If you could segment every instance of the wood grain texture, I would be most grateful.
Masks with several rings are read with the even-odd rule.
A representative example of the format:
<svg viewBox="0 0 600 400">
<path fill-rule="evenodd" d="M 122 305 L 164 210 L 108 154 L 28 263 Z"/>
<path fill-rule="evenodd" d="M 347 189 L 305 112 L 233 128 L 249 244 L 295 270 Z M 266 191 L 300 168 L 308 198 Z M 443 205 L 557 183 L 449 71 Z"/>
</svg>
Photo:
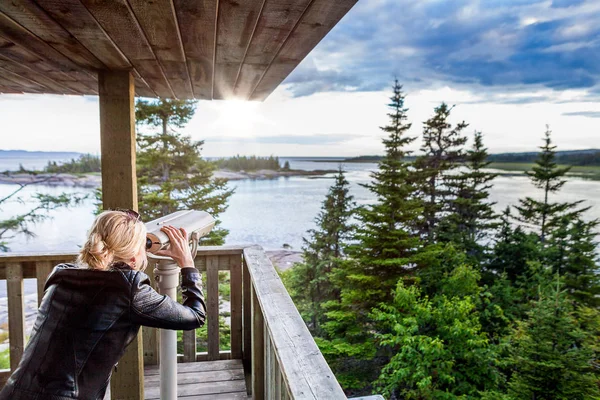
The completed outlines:
<svg viewBox="0 0 600 400">
<path fill-rule="evenodd" d="M 35 0 L 40 7 L 84 46 L 108 69 L 126 69 L 131 68 L 131 64 L 124 55 L 83 4 L 78 0 Z"/>
<path fill-rule="evenodd" d="M 55 265 L 48 261 L 42 261 L 36 263 L 36 274 L 37 284 L 38 302 L 38 306 L 39 306 L 43 297 L 44 293 L 44 289 L 45 283 L 49 275 L 52 271 Z"/>
<path fill-rule="evenodd" d="M 153 365 L 159 365 L 159 358 L 160 334 L 159 329 L 144 326 L 142 329 L 143 344 L 144 362 L 144 366 Z M 151 286 L 157 291 L 156 277 L 153 271 L 156 263 L 149 263 L 147 270 L 147 274 L 149 278 Z"/>
<path fill-rule="evenodd" d="M 344 393 L 316 344 L 270 261 L 261 247 L 252 247 L 244 249 L 244 258 L 248 266 L 256 296 L 253 302 L 253 314 L 259 308 L 263 312 L 263 317 L 276 353 L 282 374 L 282 381 L 288 388 L 292 398 L 315 399 L 346 399 Z M 253 368 L 255 363 L 253 355 Z"/>
<path fill-rule="evenodd" d="M 250 97 L 251 100 L 264 100 L 293 70 L 355 4 L 358 0 L 312 0 L 302 17 L 282 46 L 277 55 Z"/>
<path fill-rule="evenodd" d="M 219 0 L 215 65 L 214 86 L 213 99 L 234 99 L 234 87 L 249 44 L 251 40 L 260 14 L 264 4 L 264 0 L 247 1 L 235 0 Z"/>
<path fill-rule="evenodd" d="M 18 1 L 4 1 L 0 2 L 0 10 L 14 21 L 82 68 L 93 69 L 100 69 L 107 67 L 99 60 L 73 36 L 43 10 L 37 3 L 32 0 L 20 0 Z"/>
<path fill-rule="evenodd" d="M 28 63 L 19 63 L 0 55 L 0 65 L 3 69 L 8 70 L 43 86 L 48 89 L 47 93 L 71 94 L 75 94 L 74 91 L 49 78 L 43 74 L 29 67 Z M 2 51 L 0 48 L 0 54 Z"/>
<path fill-rule="evenodd" d="M 230 260 L 230 304 L 231 338 L 231 353 L 233 358 L 240 359 L 242 358 L 242 284 L 241 255 L 237 255 L 235 256 L 229 256 Z"/>
<path fill-rule="evenodd" d="M 99 76 L 99 91 L 102 171 L 103 209 L 124 208 L 137 209 L 137 189 L 135 148 L 136 150 L 134 115 L 134 87 L 132 74 L 128 71 L 100 71 Z M 126 399 L 144 399 L 143 376 L 143 348 L 142 335 L 138 334 L 128 347 L 124 355 L 119 362 L 119 367 L 112 377 L 111 382 L 111 394 L 113 398 Z"/>
<path fill-rule="evenodd" d="M 251 333 L 252 335 L 251 327 L 252 315 L 251 282 L 248 269 L 244 259 L 242 259 L 242 279 L 243 283 L 242 309 L 243 318 L 242 322 L 243 334 L 243 338 L 242 357 L 245 365 L 248 370 L 250 369 L 251 365 L 250 365 L 252 353 L 251 346 Z"/>
<path fill-rule="evenodd" d="M 194 328 L 193 330 L 183 331 L 183 362 L 187 363 L 188 362 L 196 362 L 196 332 Z"/>
<path fill-rule="evenodd" d="M 293 2 L 282 0 L 266 1 L 250 43 L 246 52 L 244 61 L 237 79 L 235 90 L 235 96 L 244 99 L 248 99 L 294 28 L 312 0 L 297 0 Z"/>
<path fill-rule="evenodd" d="M 25 330 L 23 286 L 23 273 L 21 264 L 15 263 L 9 263 L 6 268 L 7 278 L 8 314 L 10 350 L 10 365 L 11 371 L 14 371 L 22 357 L 26 341 L 25 336 Z"/>
<path fill-rule="evenodd" d="M 176 97 L 184 99 L 193 97 L 192 88 L 187 70 L 186 59 L 184 54 L 182 42 L 173 4 L 171 0 L 156 0 L 152 1 L 140 0 L 129 0 L 132 10 L 152 49 Z"/>
<path fill-rule="evenodd" d="M 209 361 L 216 360 L 218 359 L 219 349 L 219 311 L 218 276 L 218 270 L 219 260 L 218 256 L 207 256 L 207 309 L 208 339 L 208 357 Z"/>
<path fill-rule="evenodd" d="M 251 288 L 252 314 L 252 339 L 251 337 L 252 342 L 251 346 L 252 350 L 251 359 L 251 382 L 252 397 L 256 399 L 263 399 L 265 396 L 265 364 L 264 360 L 265 348 L 264 332 L 265 324 L 259 301 L 257 297 L 258 295 L 253 286 Z"/>
<path fill-rule="evenodd" d="M 199 0 L 195 1 L 181 0 L 174 0 L 174 6 L 177 17 L 190 78 L 194 96 L 198 99 L 213 99 L 213 78 L 217 13 L 218 0 Z"/>
<path fill-rule="evenodd" d="M 80 0 L 84 5 L 131 63 L 157 95 L 167 98 L 173 98 L 174 94 L 166 79 L 162 69 L 156 58 L 151 46 L 126 0 L 116 0 L 108 2 L 101 0 Z"/>
</svg>

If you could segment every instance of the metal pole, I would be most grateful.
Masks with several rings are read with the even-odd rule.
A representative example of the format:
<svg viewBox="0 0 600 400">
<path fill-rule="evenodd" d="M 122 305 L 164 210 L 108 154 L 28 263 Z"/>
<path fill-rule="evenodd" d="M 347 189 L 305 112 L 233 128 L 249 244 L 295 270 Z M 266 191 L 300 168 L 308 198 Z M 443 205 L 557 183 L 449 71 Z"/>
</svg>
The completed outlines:
<svg viewBox="0 0 600 400">
<path fill-rule="evenodd" d="M 173 330 L 160 329 L 160 348 L 159 355 L 160 365 L 159 369 L 160 373 L 160 400 L 177 400 L 177 331 Z M 154 271 L 156 278 L 159 293 L 166 295 L 176 301 L 177 299 L 177 289 L 179 282 L 180 269 L 172 259 L 167 259 L 161 258 L 158 263 L 157 267 Z"/>
</svg>

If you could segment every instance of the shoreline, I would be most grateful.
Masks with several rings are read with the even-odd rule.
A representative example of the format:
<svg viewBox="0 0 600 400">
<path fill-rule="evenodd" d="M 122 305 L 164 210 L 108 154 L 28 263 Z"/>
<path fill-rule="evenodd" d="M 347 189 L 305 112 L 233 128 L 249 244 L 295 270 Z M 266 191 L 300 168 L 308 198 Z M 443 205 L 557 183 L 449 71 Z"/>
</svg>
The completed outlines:
<svg viewBox="0 0 600 400">
<path fill-rule="evenodd" d="M 99 173 L 81 174 L 71 174 L 63 173 L 55 174 L 43 173 L 37 174 L 17 172 L 6 172 L 0 173 L 0 184 L 34 185 L 40 185 L 58 187 L 70 187 L 97 188 L 101 187 L 101 176 Z M 223 169 L 214 171 L 213 178 L 230 181 L 250 179 L 257 180 L 276 179 L 282 177 L 295 177 L 299 176 L 314 177 L 318 177 L 337 172 L 336 170 L 314 170 L 310 171 L 300 170 L 279 171 L 271 170 L 245 171 L 232 171 Z"/>
</svg>

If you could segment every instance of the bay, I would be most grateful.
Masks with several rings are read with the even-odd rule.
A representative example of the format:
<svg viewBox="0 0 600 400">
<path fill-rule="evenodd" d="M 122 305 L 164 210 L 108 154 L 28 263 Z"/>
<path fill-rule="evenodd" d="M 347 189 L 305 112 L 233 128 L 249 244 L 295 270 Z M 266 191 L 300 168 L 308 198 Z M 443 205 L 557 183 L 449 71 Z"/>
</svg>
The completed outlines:
<svg viewBox="0 0 600 400">
<path fill-rule="evenodd" d="M 231 197 L 228 209 L 221 216 L 222 226 L 229 230 L 226 244 L 259 244 L 269 251 L 289 246 L 294 250 L 301 250 L 303 237 L 306 231 L 315 227 L 314 222 L 328 189 L 333 183 L 333 174 L 316 177 L 292 177 L 267 180 L 252 180 L 232 181 L 228 184 L 235 189 L 235 194 Z M 52 194 L 67 193 L 88 194 L 92 197 L 78 207 L 52 211 L 48 219 L 32 227 L 37 237 L 29 238 L 21 235 L 10 240 L 11 252 L 76 252 L 85 241 L 86 233 L 94 218 L 93 213 L 94 207 L 93 190 L 80 188 L 33 186 L 26 187 L 19 195 L 20 200 L 12 200 L 1 206 L 0 220 L 27 211 L 32 205 L 31 196 L 37 192 Z M 532 186 L 528 177 L 522 176 L 500 176 L 495 179 L 490 194 L 498 213 L 507 206 L 517 204 L 518 199 L 527 196 L 540 198 L 541 192 Z M 571 201 L 582 200 L 591 208 L 586 214 L 586 218 L 600 218 L 600 182 L 570 178 L 559 194 L 552 197 L 551 201 Z M 373 163 L 349 163 L 342 166 L 347 172 L 347 178 L 351 185 L 351 193 L 359 205 L 371 203 L 374 199 L 371 193 L 360 185 L 371 182 L 370 173 L 378 167 Z M 290 161 L 291 168 L 307 170 L 322 169 L 334 170 L 338 168 L 340 162 L 320 159 L 281 158 L 282 162 Z M 16 185 L 0 185 L 0 199 L 17 189 Z"/>
</svg>

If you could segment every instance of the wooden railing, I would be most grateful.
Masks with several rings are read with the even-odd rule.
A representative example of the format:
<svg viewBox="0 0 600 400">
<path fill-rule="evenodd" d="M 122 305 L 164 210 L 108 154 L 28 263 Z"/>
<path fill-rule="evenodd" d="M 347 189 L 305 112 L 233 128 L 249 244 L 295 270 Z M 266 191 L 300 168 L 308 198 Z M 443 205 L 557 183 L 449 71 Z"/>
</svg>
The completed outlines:
<svg viewBox="0 0 600 400">
<path fill-rule="evenodd" d="M 250 383 L 248 390 L 254 399 L 346 399 L 345 395 L 315 343 L 282 283 L 275 269 L 262 249 L 256 246 L 246 248 L 222 246 L 218 247 L 201 247 L 195 260 L 196 267 L 207 277 L 204 291 L 207 303 L 207 321 L 208 339 L 206 352 L 197 352 L 195 331 L 183 331 L 183 353 L 177 357 L 179 362 L 207 361 L 229 359 L 242 359 Z M 0 256 L 0 280 L 7 280 L 10 353 L 10 366 L 13 371 L 22 355 L 25 344 L 23 278 L 37 278 L 38 304 L 41 299 L 46 278 L 56 264 L 63 262 L 73 262 L 77 254 L 13 255 Z M 230 290 L 230 350 L 220 349 L 220 338 L 219 317 L 219 271 L 228 271 Z M 155 329 L 143 329 L 144 341 L 144 361 L 148 364 L 158 364 L 158 335 Z M 10 374 L 10 370 L 1 370 L 0 375 L 1 386 Z"/>
</svg>

